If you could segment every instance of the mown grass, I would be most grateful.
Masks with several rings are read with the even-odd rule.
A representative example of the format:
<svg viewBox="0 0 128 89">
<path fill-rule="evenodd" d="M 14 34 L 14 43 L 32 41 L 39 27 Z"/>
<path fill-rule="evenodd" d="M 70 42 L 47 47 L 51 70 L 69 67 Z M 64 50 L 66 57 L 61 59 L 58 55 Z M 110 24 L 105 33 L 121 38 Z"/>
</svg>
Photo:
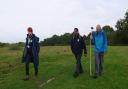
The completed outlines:
<svg viewBox="0 0 128 89">
<path fill-rule="evenodd" d="M 99 79 L 92 79 L 89 75 L 89 52 L 87 57 L 82 56 L 82 62 L 85 73 L 80 76 L 77 78 L 73 78 L 72 75 L 74 71 L 75 64 L 75 60 L 70 50 L 70 47 L 64 46 L 48 46 L 46 47 L 42 47 L 40 53 L 39 75 L 37 80 L 34 80 L 33 76 L 34 74 L 33 64 L 30 65 L 30 80 L 28 81 L 23 81 L 23 79 L 25 75 L 24 64 L 21 63 L 22 50 L 10 50 L 6 47 L 4 48 L 0 48 L 0 89 L 127 89 L 128 87 L 128 53 L 128 46 L 111 46 L 105 56 L 104 65 L 104 72 L 103 76 L 98 78 Z M 51 79 L 54 78 L 54 80 L 53 80 L 47 84 L 41 87 L 41 85 L 45 83 L 47 80 Z M 93 65 L 93 72 L 94 70 L 94 63 L 92 63 Z M 89 47 L 88 50 L 89 51 Z"/>
</svg>

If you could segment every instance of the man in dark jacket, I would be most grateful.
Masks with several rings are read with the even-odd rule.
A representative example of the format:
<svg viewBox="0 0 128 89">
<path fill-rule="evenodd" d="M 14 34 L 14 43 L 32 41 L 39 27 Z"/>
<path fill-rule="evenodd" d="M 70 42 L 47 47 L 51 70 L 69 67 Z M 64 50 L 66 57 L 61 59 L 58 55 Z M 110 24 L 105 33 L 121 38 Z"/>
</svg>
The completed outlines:
<svg viewBox="0 0 128 89">
<path fill-rule="evenodd" d="M 82 69 L 81 59 L 83 51 L 84 48 L 84 53 L 86 57 L 87 53 L 86 46 L 84 39 L 80 36 L 78 29 L 79 28 L 75 28 L 73 34 L 72 35 L 71 44 L 71 48 L 72 52 L 74 55 L 76 59 L 76 66 L 75 73 L 73 75 L 74 77 L 78 77 L 79 75 L 79 74 L 83 73 L 83 67 Z"/>
<path fill-rule="evenodd" d="M 33 34 L 33 31 L 31 27 L 30 26 L 27 30 L 28 32 L 26 40 L 25 48 L 24 49 L 22 60 L 23 64 L 24 62 L 26 66 L 25 67 L 26 72 L 26 76 L 24 80 L 29 80 L 29 64 L 31 61 L 34 65 L 35 73 L 35 78 L 37 78 L 38 72 L 39 58 L 39 48 L 40 50 L 39 42 L 39 38 L 34 35 L 36 34 Z"/>
</svg>

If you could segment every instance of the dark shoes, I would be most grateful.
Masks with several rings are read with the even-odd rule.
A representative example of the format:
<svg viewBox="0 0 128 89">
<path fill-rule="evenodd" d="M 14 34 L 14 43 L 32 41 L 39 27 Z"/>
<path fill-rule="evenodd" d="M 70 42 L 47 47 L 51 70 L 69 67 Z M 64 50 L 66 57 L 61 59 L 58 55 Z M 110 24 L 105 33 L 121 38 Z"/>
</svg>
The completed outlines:
<svg viewBox="0 0 128 89">
<path fill-rule="evenodd" d="M 26 77 L 25 76 L 24 81 L 28 81 L 29 80 L 29 76 L 27 74 Z"/>
<path fill-rule="evenodd" d="M 93 78 L 96 79 L 100 76 L 102 76 L 102 73 L 98 73 L 100 74 L 94 74 Z"/>
<path fill-rule="evenodd" d="M 73 75 L 74 78 L 76 78 L 80 75 L 79 74 L 75 72 Z"/>
<path fill-rule="evenodd" d="M 26 77 L 22 80 L 27 81 L 29 80 L 29 76 L 27 74 Z M 34 80 L 38 79 L 37 78 L 37 76 L 34 76 Z"/>
<path fill-rule="evenodd" d="M 99 76 L 95 75 L 94 74 L 93 79 L 97 79 L 98 77 Z"/>
<path fill-rule="evenodd" d="M 83 71 L 78 72 L 80 73 L 75 72 L 73 75 L 74 78 L 76 78 L 80 75 L 78 74 L 83 74 L 85 72 Z"/>
</svg>

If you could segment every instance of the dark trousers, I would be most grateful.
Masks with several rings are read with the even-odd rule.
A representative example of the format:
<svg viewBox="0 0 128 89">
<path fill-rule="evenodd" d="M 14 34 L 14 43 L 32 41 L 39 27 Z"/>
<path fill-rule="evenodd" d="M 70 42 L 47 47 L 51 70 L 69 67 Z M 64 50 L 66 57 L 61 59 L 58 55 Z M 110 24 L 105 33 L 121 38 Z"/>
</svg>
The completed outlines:
<svg viewBox="0 0 128 89">
<path fill-rule="evenodd" d="M 75 73 L 79 73 L 78 74 L 82 72 L 83 72 L 82 63 L 81 65 L 81 60 L 82 54 L 75 54 L 76 62 L 76 66 Z"/>
<path fill-rule="evenodd" d="M 101 75 L 103 71 L 103 63 L 104 53 L 99 53 L 95 52 L 95 71 L 96 75 Z"/>
<path fill-rule="evenodd" d="M 26 63 L 25 64 L 26 75 L 29 75 L 29 65 L 32 60 L 32 56 L 28 54 Z M 33 61 L 35 72 L 35 76 L 39 75 L 38 74 L 38 66 L 36 64 L 35 65 Z M 30 61 L 30 59 L 31 59 L 31 60 Z"/>
</svg>

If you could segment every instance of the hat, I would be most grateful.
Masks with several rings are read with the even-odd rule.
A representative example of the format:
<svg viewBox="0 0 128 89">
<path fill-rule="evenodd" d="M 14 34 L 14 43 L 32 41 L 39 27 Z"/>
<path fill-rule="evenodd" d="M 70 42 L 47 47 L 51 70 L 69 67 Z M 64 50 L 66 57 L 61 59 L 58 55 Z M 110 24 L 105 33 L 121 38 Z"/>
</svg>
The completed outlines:
<svg viewBox="0 0 128 89">
<path fill-rule="evenodd" d="M 32 27 L 28 27 L 27 31 L 29 32 L 33 32 L 33 31 Z"/>
</svg>

